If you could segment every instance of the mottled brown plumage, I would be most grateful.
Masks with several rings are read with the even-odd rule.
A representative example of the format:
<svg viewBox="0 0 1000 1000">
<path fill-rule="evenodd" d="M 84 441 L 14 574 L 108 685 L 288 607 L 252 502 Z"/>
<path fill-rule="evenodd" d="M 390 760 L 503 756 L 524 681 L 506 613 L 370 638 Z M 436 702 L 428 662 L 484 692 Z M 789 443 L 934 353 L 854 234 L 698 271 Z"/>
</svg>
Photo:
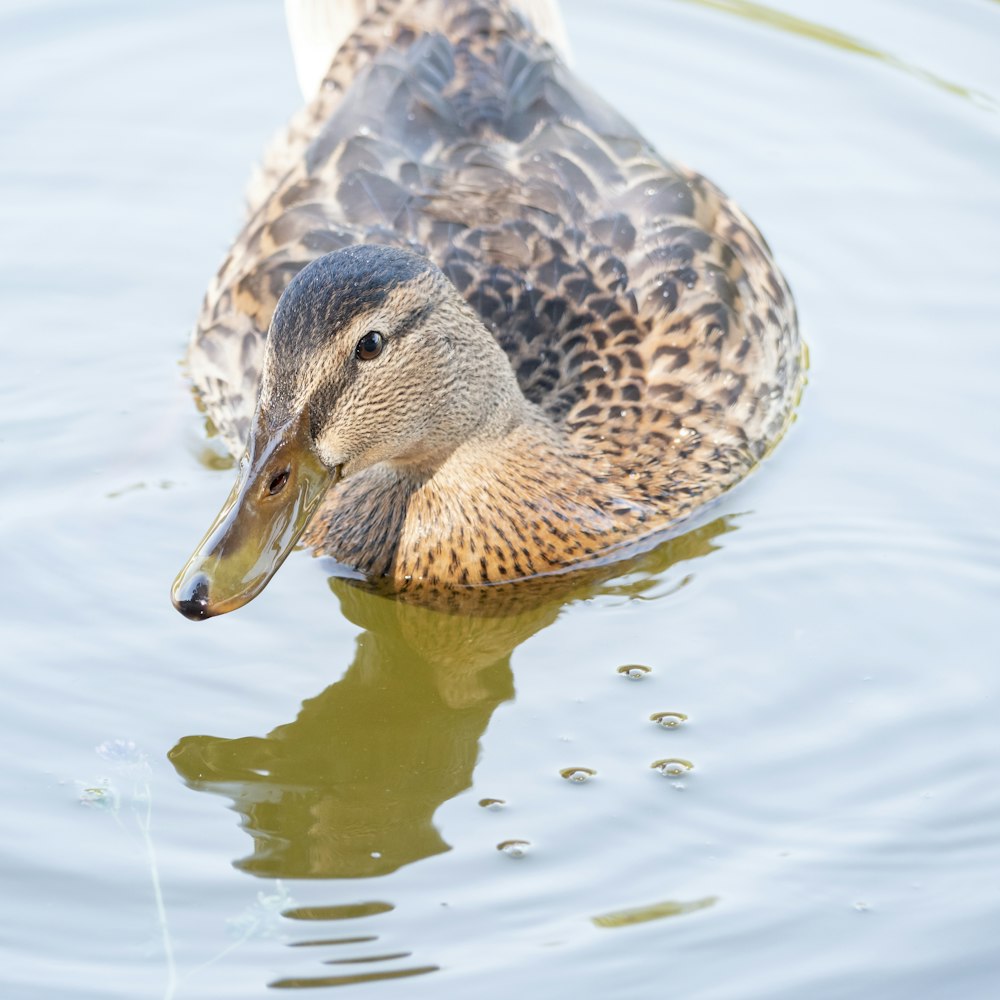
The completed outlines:
<svg viewBox="0 0 1000 1000">
<path fill-rule="evenodd" d="M 263 169 L 265 197 L 260 198 L 207 294 L 190 353 L 191 372 L 209 413 L 234 455 L 242 452 L 251 425 L 268 328 L 285 287 L 311 260 L 358 243 L 378 244 L 426 257 L 440 268 L 419 269 L 369 299 L 348 293 L 369 273 L 407 271 L 406 254 L 328 257 L 311 280 L 291 290 L 275 321 L 261 401 L 261 414 L 277 427 L 295 405 L 309 410 L 318 456 L 344 464 L 344 480 L 330 490 L 304 537 L 321 551 L 396 588 L 489 583 L 562 570 L 671 526 L 745 476 L 782 435 L 801 386 L 801 349 L 792 297 L 760 233 L 737 207 L 704 177 L 662 159 L 620 115 L 586 89 L 509 5 L 488 0 L 383 0 L 340 49 L 316 98 L 297 117 Z M 387 353 L 347 381 L 356 339 L 370 328 L 387 332 Z M 392 453 L 401 429 L 426 426 L 434 444 Z M 484 418 L 463 441 L 440 427 L 473 426 L 460 406 L 479 399 Z M 457 346 L 445 391 L 436 353 Z M 385 330 L 404 319 L 416 333 Z M 324 454 L 323 433 L 337 438 Z"/>
</svg>

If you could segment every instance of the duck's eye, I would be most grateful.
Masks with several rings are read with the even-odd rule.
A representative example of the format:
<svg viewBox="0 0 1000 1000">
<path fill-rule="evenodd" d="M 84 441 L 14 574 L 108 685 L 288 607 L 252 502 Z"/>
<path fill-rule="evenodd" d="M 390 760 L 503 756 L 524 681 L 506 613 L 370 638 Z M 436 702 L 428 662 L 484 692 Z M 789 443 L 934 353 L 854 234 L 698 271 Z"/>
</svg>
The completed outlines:
<svg viewBox="0 0 1000 1000">
<path fill-rule="evenodd" d="M 379 356 L 384 348 L 385 340 L 384 336 L 378 331 L 370 331 L 360 339 L 356 347 L 355 353 L 357 358 L 364 361 L 371 360 Z"/>
<path fill-rule="evenodd" d="M 289 470 L 285 469 L 274 476 L 268 485 L 268 493 L 273 496 L 281 492 L 287 483 L 289 478 Z"/>
</svg>

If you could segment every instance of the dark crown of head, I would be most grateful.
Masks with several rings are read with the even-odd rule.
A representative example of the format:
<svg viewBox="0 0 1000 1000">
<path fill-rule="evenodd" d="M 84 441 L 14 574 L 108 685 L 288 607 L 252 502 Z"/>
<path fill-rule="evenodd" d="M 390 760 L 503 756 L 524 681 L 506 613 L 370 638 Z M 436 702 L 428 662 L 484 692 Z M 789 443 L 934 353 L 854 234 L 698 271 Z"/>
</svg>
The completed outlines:
<svg viewBox="0 0 1000 1000">
<path fill-rule="evenodd" d="M 271 334 L 275 347 L 281 353 L 288 350 L 298 354 L 323 341 L 359 312 L 376 308 L 383 303 L 391 290 L 434 270 L 434 265 L 417 254 L 390 246 L 361 244 L 327 254 L 306 265 L 291 281 L 282 295 L 272 321 Z"/>
</svg>

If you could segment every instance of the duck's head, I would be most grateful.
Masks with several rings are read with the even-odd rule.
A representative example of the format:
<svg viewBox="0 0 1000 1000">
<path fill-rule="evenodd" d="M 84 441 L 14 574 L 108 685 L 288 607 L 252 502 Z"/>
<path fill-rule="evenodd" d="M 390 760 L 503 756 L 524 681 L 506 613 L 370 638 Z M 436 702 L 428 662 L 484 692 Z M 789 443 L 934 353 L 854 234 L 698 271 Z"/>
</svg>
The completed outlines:
<svg viewBox="0 0 1000 1000">
<path fill-rule="evenodd" d="M 416 469 L 432 466 L 499 412 L 510 412 L 522 398 L 503 352 L 438 268 L 417 254 L 389 247 L 361 245 L 326 255 L 309 264 L 289 283 L 275 310 L 266 345 L 256 409 L 236 483 L 221 512 L 173 585 L 173 605 L 187 617 L 197 621 L 239 608 L 261 592 L 300 537 L 325 495 L 338 481 L 381 461 Z"/>
</svg>

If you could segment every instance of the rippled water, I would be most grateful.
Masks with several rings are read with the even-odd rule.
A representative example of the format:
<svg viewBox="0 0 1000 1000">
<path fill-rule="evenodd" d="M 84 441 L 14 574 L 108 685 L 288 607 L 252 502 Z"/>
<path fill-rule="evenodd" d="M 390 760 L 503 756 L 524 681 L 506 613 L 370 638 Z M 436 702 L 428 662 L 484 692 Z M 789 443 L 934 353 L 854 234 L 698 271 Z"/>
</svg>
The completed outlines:
<svg viewBox="0 0 1000 1000">
<path fill-rule="evenodd" d="M 666 153 L 696 166 L 740 200 L 767 235 L 796 293 L 813 363 L 799 422 L 766 467 L 686 535 L 623 569 L 623 577 L 508 617 L 451 619 L 328 584 L 322 563 L 300 554 L 247 611 L 196 627 L 170 608 L 167 586 L 227 490 L 178 366 L 203 287 L 239 223 L 242 185 L 260 147 L 298 101 L 278 3 L 9 0 L 0 13 L 2 397 L 4 686 L 0 829 L 2 994 L 14 998 L 262 997 L 281 987 L 340 986 L 366 997 L 978 998 L 995 995 L 1000 979 L 1000 759 L 997 618 L 1000 578 L 997 310 L 1000 306 L 1000 5 L 990 2 L 654 0 L 566 5 L 577 72 L 623 108 Z"/>
</svg>

